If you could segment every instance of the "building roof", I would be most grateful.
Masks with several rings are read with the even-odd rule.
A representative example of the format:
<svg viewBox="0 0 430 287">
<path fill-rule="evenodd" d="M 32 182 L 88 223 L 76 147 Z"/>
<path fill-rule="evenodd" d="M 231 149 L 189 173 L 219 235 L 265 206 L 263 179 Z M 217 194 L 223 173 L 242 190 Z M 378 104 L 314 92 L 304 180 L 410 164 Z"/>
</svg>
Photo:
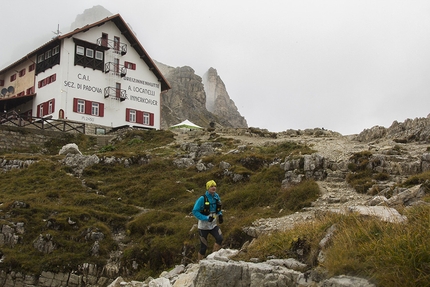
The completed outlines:
<svg viewBox="0 0 430 287">
<path fill-rule="evenodd" d="M 41 50 L 55 42 L 61 40 L 65 38 L 69 38 L 78 33 L 86 31 L 94 27 L 103 25 L 107 22 L 112 21 L 118 28 L 124 37 L 129 41 L 131 45 L 138 53 L 143 61 L 147 64 L 150 69 L 157 77 L 161 85 L 161 91 L 165 91 L 171 88 L 168 82 L 149 55 L 140 43 L 133 32 L 127 24 L 119 14 L 115 14 L 115 15 L 108 17 L 94 23 L 83 26 L 63 35 L 58 36 L 34 50 L 15 62 L 4 68 L 0 70 L 0 74 L 10 69 L 36 55 Z"/>
</svg>

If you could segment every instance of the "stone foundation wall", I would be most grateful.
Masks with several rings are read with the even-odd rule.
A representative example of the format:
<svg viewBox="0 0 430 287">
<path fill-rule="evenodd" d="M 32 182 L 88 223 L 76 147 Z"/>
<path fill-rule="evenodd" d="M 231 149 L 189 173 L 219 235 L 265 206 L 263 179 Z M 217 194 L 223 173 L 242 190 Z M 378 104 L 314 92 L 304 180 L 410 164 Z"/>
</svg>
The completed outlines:
<svg viewBox="0 0 430 287">
<path fill-rule="evenodd" d="M 58 138 L 63 136 L 67 133 L 61 131 L 45 130 L 35 128 L 23 127 L 17 127 L 5 125 L 0 125 L 0 151 L 18 151 L 24 149 L 28 150 L 32 147 L 38 148 L 44 145 L 44 143 L 54 138 Z M 95 134 L 101 129 L 107 134 L 112 129 L 108 127 L 102 127 L 94 125 L 86 125 L 86 135 L 97 137 L 97 143 L 100 147 L 106 145 L 113 135 L 104 135 L 104 133 Z"/>
<path fill-rule="evenodd" d="M 7 151 L 24 149 L 28 149 L 33 146 L 37 147 L 43 145 L 47 141 L 60 135 L 64 133 L 61 132 L 57 132 L 35 129 L 6 126 L 0 125 L 0 151 Z"/>
<path fill-rule="evenodd" d="M 106 287 L 114 280 L 103 276 L 98 276 L 98 271 L 95 265 L 87 264 L 86 269 L 82 274 L 70 273 L 61 273 L 43 272 L 39 275 L 26 275 L 20 272 L 10 272 L 0 271 L 0 286 L 3 287 L 42 287 L 50 287 L 69 286 L 74 287 L 93 286 Z"/>
</svg>

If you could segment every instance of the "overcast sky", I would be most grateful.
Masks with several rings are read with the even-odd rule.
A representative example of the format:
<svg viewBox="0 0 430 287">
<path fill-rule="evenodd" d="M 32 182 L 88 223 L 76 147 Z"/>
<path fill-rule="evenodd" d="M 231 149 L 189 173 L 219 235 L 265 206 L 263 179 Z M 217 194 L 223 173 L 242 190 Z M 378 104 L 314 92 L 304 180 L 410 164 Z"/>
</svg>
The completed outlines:
<svg viewBox="0 0 430 287">
<path fill-rule="evenodd" d="M 136 33 L 139 40 L 152 58 L 170 66 L 191 66 L 200 77 L 211 67 L 215 68 L 226 86 L 228 93 L 250 126 L 263 128 L 277 132 L 289 129 L 324 128 L 339 132 L 345 135 L 359 133 L 363 130 L 377 125 L 387 127 L 395 120 L 402 122 L 407 118 L 426 117 L 430 112 L 430 1 L 426 0 L 297 0 L 293 1 L 285 0 L 123 0 L 72 0 L 15 0 L 1 6 L 2 43 L 0 57 L 0 69 L 28 53 L 51 38 L 59 23 L 61 32 L 66 33 L 78 14 L 96 5 L 101 5 L 114 14 L 119 13 Z"/>
</svg>

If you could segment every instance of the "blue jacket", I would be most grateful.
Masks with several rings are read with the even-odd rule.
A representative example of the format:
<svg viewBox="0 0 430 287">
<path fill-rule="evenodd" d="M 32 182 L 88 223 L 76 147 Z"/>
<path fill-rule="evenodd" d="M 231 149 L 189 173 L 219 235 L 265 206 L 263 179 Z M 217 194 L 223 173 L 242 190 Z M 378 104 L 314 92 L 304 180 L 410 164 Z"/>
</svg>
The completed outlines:
<svg viewBox="0 0 430 287">
<path fill-rule="evenodd" d="M 201 213 L 203 211 L 204 207 L 204 196 L 200 196 L 196 201 L 194 207 L 192 211 L 193 215 L 199 220 L 199 228 L 202 229 L 201 227 L 203 222 L 208 222 L 209 216 L 210 215 L 205 215 Z M 217 215 L 222 215 L 222 213 L 220 210 L 217 214 L 216 212 L 216 206 L 217 200 L 220 201 L 220 196 L 216 193 L 212 196 L 207 190 L 206 192 L 206 197 L 207 197 L 210 204 L 210 212 Z M 216 226 L 216 220 L 215 220 L 210 223 L 211 227 L 212 227 Z M 204 226 L 208 225 L 207 228 L 211 228 L 208 224 L 204 224 Z"/>
</svg>

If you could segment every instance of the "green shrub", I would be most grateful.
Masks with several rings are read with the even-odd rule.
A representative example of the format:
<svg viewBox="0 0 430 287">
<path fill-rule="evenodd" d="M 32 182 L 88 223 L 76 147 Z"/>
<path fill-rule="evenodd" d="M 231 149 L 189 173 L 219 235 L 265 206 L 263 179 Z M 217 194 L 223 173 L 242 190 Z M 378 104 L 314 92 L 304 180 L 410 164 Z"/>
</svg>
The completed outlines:
<svg viewBox="0 0 430 287">
<path fill-rule="evenodd" d="M 410 187 L 416 185 L 425 183 L 428 181 L 430 181 L 430 171 L 428 171 L 415 175 L 410 176 L 405 182 L 403 182 L 402 186 L 406 187 Z M 430 183 L 427 183 L 428 187 L 430 187 Z"/>
<path fill-rule="evenodd" d="M 302 208 L 310 206 L 312 202 L 314 202 L 318 197 L 320 193 L 319 186 L 315 181 L 311 180 L 306 180 L 297 185 L 284 190 L 280 195 L 277 201 L 278 203 L 277 207 L 289 210 L 293 212 L 301 210 Z"/>
<path fill-rule="evenodd" d="M 284 173 L 277 165 L 264 169 L 253 177 L 249 182 L 237 185 L 226 195 L 222 195 L 222 199 L 226 206 L 248 210 L 250 208 L 257 207 L 274 206 L 281 187 L 281 183 Z"/>
</svg>

